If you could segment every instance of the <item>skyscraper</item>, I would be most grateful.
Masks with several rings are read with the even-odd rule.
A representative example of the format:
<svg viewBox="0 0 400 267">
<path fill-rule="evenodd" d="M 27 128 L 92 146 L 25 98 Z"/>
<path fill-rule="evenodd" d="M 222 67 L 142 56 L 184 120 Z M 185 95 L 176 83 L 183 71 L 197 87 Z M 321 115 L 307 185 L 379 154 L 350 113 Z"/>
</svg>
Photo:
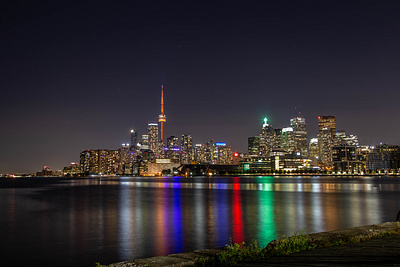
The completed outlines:
<svg viewBox="0 0 400 267">
<path fill-rule="evenodd" d="M 185 164 L 189 164 L 193 159 L 193 151 L 192 136 L 189 134 L 183 134 L 181 138 L 181 162 Z"/>
<path fill-rule="evenodd" d="M 146 133 L 146 135 L 142 135 L 141 149 L 144 150 L 148 150 L 149 148 L 149 137 Z"/>
<path fill-rule="evenodd" d="M 292 154 L 296 152 L 295 141 L 295 136 L 294 131 L 292 127 L 287 127 L 282 129 L 281 138 L 281 146 L 287 153 Z"/>
<path fill-rule="evenodd" d="M 322 133 L 322 131 L 325 127 L 329 131 L 332 137 L 334 137 L 336 134 L 336 123 L 335 116 L 319 116 L 318 119 L 319 129 L 319 133 Z"/>
<path fill-rule="evenodd" d="M 162 143 L 164 139 L 163 138 L 163 123 L 166 122 L 166 117 L 164 113 L 164 109 L 163 92 L 163 84 L 161 87 L 161 113 L 158 120 L 160 123 L 160 139 Z"/>
<path fill-rule="evenodd" d="M 260 133 L 260 138 L 259 145 L 260 143 L 259 152 L 259 156 L 264 157 L 269 157 L 272 150 L 278 148 L 280 144 L 279 143 L 280 137 L 281 136 L 277 137 L 276 132 L 268 122 L 268 118 L 264 118 L 264 123 Z"/>
<path fill-rule="evenodd" d="M 318 138 L 319 154 L 319 164 L 323 170 L 330 170 L 333 168 L 332 151 L 332 147 L 333 147 L 336 134 L 336 123 L 335 116 L 318 116 L 319 130 Z"/>
<path fill-rule="evenodd" d="M 150 122 L 148 125 L 148 135 L 149 149 L 155 154 L 157 154 L 159 150 L 159 146 L 158 129 L 158 124 L 155 122 Z"/>
<path fill-rule="evenodd" d="M 166 158 L 170 159 L 172 163 L 179 163 L 180 161 L 180 154 L 179 141 L 178 137 L 172 136 L 171 136 L 167 138 L 167 144 L 166 151 L 164 151 L 166 155 Z"/>
<path fill-rule="evenodd" d="M 310 158 L 312 162 L 311 163 L 312 166 L 318 166 L 319 153 L 318 138 L 312 138 L 310 139 L 309 148 L 309 158 Z"/>
<path fill-rule="evenodd" d="M 294 140 L 295 151 L 293 152 L 300 153 L 301 156 L 308 157 L 308 148 L 307 133 L 307 129 L 305 121 L 305 119 L 300 117 L 296 117 L 292 119 L 291 118 L 290 123 L 291 127 L 293 128 Z"/>
<path fill-rule="evenodd" d="M 195 147 L 195 153 L 194 157 L 195 161 L 199 162 L 200 163 L 206 163 L 206 150 L 207 150 L 205 145 L 203 144 L 196 144 Z"/>
<path fill-rule="evenodd" d="M 250 158 L 257 158 L 259 155 L 260 137 L 259 136 L 255 136 L 253 137 L 249 137 L 248 140 L 248 154 Z"/>
<path fill-rule="evenodd" d="M 131 142 L 130 144 L 132 148 L 132 146 L 135 147 L 137 146 L 137 131 L 133 129 L 131 131 Z"/>
</svg>

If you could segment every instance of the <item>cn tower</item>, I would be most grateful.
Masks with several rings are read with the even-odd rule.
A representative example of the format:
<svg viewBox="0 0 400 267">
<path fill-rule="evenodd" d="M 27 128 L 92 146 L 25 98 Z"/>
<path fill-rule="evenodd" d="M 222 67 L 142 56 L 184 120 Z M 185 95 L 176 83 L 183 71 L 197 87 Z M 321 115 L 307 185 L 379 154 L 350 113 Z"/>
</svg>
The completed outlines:
<svg viewBox="0 0 400 267">
<path fill-rule="evenodd" d="M 158 121 L 160 122 L 160 140 L 163 141 L 163 123 L 166 122 L 166 116 L 164 114 L 164 110 L 163 93 L 163 84 L 161 87 L 161 115 L 160 113 Z"/>
</svg>

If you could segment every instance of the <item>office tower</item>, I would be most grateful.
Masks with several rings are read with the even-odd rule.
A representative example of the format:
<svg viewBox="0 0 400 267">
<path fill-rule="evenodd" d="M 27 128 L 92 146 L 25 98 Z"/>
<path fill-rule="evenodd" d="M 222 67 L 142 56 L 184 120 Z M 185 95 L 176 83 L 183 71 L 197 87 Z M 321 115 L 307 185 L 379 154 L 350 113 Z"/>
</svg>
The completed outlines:
<svg viewBox="0 0 400 267">
<path fill-rule="evenodd" d="M 256 159 L 259 155 L 260 138 L 259 136 L 255 136 L 253 137 L 249 137 L 248 140 L 248 155 L 250 159 Z"/>
<path fill-rule="evenodd" d="M 137 153 L 136 155 L 136 150 L 135 150 L 131 148 L 133 147 L 128 144 L 122 144 L 121 147 L 121 162 L 124 163 L 133 163 L 136 159 Z"/>
<path fill-rule="evenodd" d="M 163 143 L 164 139 L 162 138 L 164 137 L 163 128 L 163 123 L 166 122 L 166 117 L 164 113 L 164 109 L 163 92 L 163 84 L 161 87 L 161 113 L 158 120 L 160 123 L 160 139 Z"/>
<path fill-rule="evenodd" d="M 301 156 L 308 157 L 308 148 L 307 133 L 307 129 L 305 121 L 305 119 L 300 117 L 297 117 L 290 120 L 290 125 L 293 129 L 294 137 L 295 152 L 300 154 Z"/>
<path fill-rule="evenodd" d="M 183 134 L 181 138 L 181 163 L 186 164 L 190 164 L 193 159 L 193 151 L 192 136 L 189 134 Z"/>
<path fill-rule="evenodd" d="M 131 141 L 130 145 L 134 147 L 138 146 L 137 145 L 137 136 L 138 134 L 136 130 L 132 129 L 131 132 Z"/>
<path fill-rule="evenodd" d="M 318 138 L 319 152 L 319 164 L 323 170 L 330 170 L 333 168 L 332 155 L 332 148 L 334 144 L 336 133 L 336 123 L 335 116 L 318 116 L 319 130 Z"/>
<path fill-rule="evenodd" d="M 324 128 L 328 129 L 328 130 L 333 139 L 336 134 L 336 123 L 335 116 L 319 116 L 318 119 L 319 129 L 319 133 L 321 133 Z"/>
<path fill-rule="evenodd" d="M 206 150 L 207 150 L 205 145 L 203 144 L 197 144 L 195 145 L 194 160 L 197 162 L 201 163 L 205 163 L 207 161 L 206 158 Z"/>
<path fill-rule="evenodd" d="M 334 144 L 334 140 L 332 135 L 330 129 L 324 127 L 318 135 L 319 156 L 319 164 L 323 170 L 331 170 L 332 168 L 332 148 Z"/>
<path fill-rule="evenodd" d="M 275 140 L 273 144 L 273 149 L 276 149 L 280 147 L 281 141 L 282 129 L 275 128 L 274 130 L 275 132 Z"/>
<path fill-rule="evenodd" d="M 214 164 L 215 162 L 215 144 L 213 139 L 212 139 L 208 141 L 206 145 L 206 162 Z"/>
<path fill-rule="evenodd" d="M 232 164 L 232 156 L 231 147 L 226 145 L 226 143 L 224 142 L 216 142 L 215 145 L 215 158 L 216 164 L 225 165 Z"/>
<path fill-rule="evenodd" d="M 319 153 L 318 138 L 311 138 L 309 145 L 309 157 L 311 160 L 311 165 L 314 166 L 318 166 Z"/>
<path fill-rule="evenodd" d="M 128 144 L 122 144 L 121 147 L 121 170 L 122 174 L 133 174 L 133 171 L 134 163 L 136 160 L 137 153 L 136 148 L 136 146 L 132 146 Z"/>
<path fill-rule="evenodd" d="M 273 149 L 274 149 L 278 148 L 280 144 L 279 144 L 278 140 L 281 138 L 277 137 L 276 132 L 268 122 L 268 118 L 264 118 L 264 123 L 260 133 L 260 139 L 259 156 L 264 158 L 269 157 L 269 156 Z"/>
<path fill-rule="evenodd" d="M 295 141 L 295 136 L 294 131 L 292 127 L 287 127 L 282 129 L 281 138 L 281 147 L 289 154 L 293 154 L 296 152 Z"/>
<path fill-rule="evenodd" d="M 159 150 L 159 146 L 158 129 L 158 124 L 155 122 L 150 122 L 148 125 L 148 132 L 149 148 L 154 154 L 158 154 Z"/>
<path fill-rule="evenodd" d="M 172 163 L 179 163 L 180 161 L 180 154 L 179 141 L 178 137 L 172 136 L 171 136 L 167 138 L 167 148 L 166 146 L 164 153 L 165 151 L 166 158 L 170 159 Z"/>
<path fill-rule="evenodd" d="M 148 150 L 149 148 L 149 135 L 142 135 L 141 150 Z"/>
</svg>

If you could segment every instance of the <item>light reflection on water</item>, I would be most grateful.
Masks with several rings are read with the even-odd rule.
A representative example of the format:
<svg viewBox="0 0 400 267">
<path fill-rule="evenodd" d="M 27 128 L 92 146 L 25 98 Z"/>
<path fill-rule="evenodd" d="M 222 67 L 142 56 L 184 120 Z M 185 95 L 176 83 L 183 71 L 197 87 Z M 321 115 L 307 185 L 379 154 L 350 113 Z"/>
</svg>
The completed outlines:
<svg viewBox="0 0 400 267">
<path fill-rule="evenodd" d="M 329 192 L 352 191 L 372 191 L 376 190 L 381 191 L 400 191 L 400 184 L 381 184 L 377 185 L 373 184 L 349 184 L 331 183 L 327 184 L 323 183 L 199 183 L 177 182 L 146 182 L 126 181 L 122 182 L 116 181 L 102 181 L 100 182 L 92 183 L 90 184 L 116 185 L 118 184 L 127 186 L 138 187 L 161 188 L 171 188 L 194 189 L 213 189 L 236 190 L 246 190 L 269 191 L 305 192 Z"/>
<path fill-rule="evenodd" d="M 0 188 L 0 210 L 5 216 L 0 219 L 0 232 L 3 236 L 0 251 L 0 257 L 12 260 L 18 265 L 65 266 L 89 266 L 98 261 L 104 264 L 119 261 L 214 247 L 221 247 L 228 243 L 230 238 L 235 242 L 257 240 L 263 247 L 276 238 L 291 234 L 306 227 L 311 233 L 378 223 L 394 219 L 400 206 L 400 181 L 396 178 L 337 178 L 265 177 L 243 178 L 239 177 L 189 178 L 172 177 L 164 178 L 124 178 L 71 179 L 67 183 L 31 188 Z M 19 251 L 27 251 L 25 257 L 19 257 Z M 40 244 L 35 245 L 37 240 L 41 240 Z M 41 261 L 46 257 L 47 263 Z"/>
</svg>

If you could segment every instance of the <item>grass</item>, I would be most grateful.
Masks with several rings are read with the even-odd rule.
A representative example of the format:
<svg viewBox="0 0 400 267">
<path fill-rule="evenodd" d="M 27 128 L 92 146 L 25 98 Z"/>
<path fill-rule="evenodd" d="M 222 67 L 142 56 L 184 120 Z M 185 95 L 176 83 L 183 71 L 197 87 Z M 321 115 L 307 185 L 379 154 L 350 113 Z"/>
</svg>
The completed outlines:
<svg viewBox="0 0 400 267">
<path fill-rule="evenodd" d="M 213 257 L 196 259 L 195 266 L 231 266 L 241 262 L 262 260 L 273 256 L 286 255 L 297 252 L 313 249 L 361 242 L 376 238 L 381 238 L 387 236 L 400 235 L 400 225 L 398 222 L 398 227 L 395 229 L 382 232 L 378 234 L 372 232 L 367 235 L 356 236 L 352 235 L 334 235 L 327 239 L 322 240 L 317 238 L 311 238 L 306 229 L 295 232 L 293 236 L 289 237 L 284 236 L 281 238 L 273 241 L 264 248 L 260 248 L 255 240 L 248 244 L 244 242 L 238 244 L 231 241 L 226 247 L 225 250 Z"/>
</svg>

